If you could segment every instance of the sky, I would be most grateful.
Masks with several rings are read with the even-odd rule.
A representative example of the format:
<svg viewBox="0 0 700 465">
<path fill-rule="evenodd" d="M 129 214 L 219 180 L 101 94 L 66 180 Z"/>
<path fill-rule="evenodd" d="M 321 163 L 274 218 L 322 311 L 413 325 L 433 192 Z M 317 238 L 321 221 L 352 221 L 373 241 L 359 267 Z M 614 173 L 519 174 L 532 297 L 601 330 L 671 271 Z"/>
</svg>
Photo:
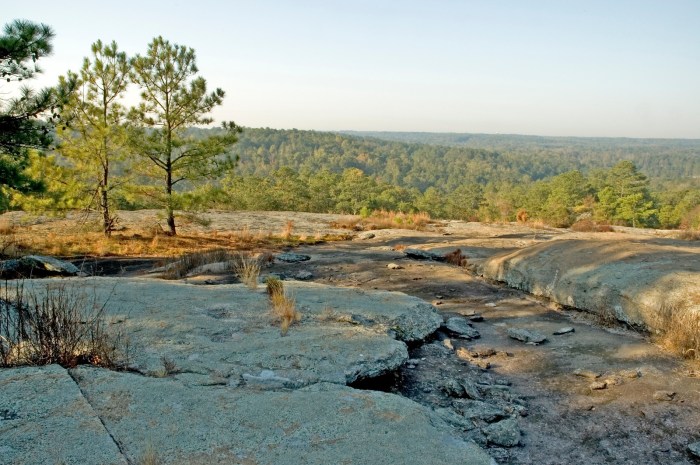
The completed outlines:
<svg viewBox="0 0 700 465">
<path fill-rule="evenodd" d="M 130 55 L 145 52 L 152 38 L 160 35 L 170 41 L 196 50 L 198 68 L 210 87 L 226 90 L 224 104 L 211 115 L 218 121 L 232 120 L 242 126 L 325 130 L 410 131 L 571 136 L 665 138 L 700 138 L 700 1 L 696 0 L 460 0 L 371 0 L 139 1 L 125 0 L 121 2 L 33 0 L 29 2 L 9 2 L 2 7 L 3 24 L 18 18 L 49 24 L 56 32 L 53 55 L 38 61 L 44 72 L 31 86 L 55 85 L 60 74 L 79 69 L 93 41 L 115 42 Z"/>
</svg>

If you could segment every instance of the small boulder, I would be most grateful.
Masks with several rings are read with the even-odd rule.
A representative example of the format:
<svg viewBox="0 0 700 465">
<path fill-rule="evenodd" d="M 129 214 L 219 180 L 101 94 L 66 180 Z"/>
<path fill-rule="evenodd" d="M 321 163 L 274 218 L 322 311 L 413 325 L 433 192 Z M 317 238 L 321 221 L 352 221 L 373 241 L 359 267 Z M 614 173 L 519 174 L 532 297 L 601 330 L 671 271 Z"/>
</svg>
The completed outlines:
<svg viewBox="0 0 700 465">
<path fill-rule="evenodd" d="M 553 332 L 553 335 L 563 335 L 575 332 L 575 328 L 573 327 L 563 327 Z"/>
<path fill-rule="evenodd" d="M 276 255 L 276 259 L 284 262 L 291 263 L 296 263 L 310 260 L 311 258 L 310 256 L 301 254 L 293 253 L 283 253 Z"/>
<path fill-rule="evenodd" d="M 530 343 L 537 344 L 545 342 L 548 339 L 543 335 L 536 331 L 519 328 L 510 328 L 506 331 L 509 337 L 526 343 Z"/>
<path fill-rule="evenodd" d="M 482 430 L 490 444 L 506 447 L 512 447 L 517 446 L 520 442 L 521 433 L 516 420 L 511 418 L 486 426 Z"/>
<path fill-rule="evenodd" d="M 465 318 L 461 317 L 452 317 L 447 320 L 444 326 L 449 331 L 457 335 L 462 338 L 468 339 L 472 339 L 479 338 L 480 334 L 477 330 L 470 326 L 468 322 Z"/>
<path fill-rule="evenodd" d="M 300 270 L 302 271 L 299 271 L 293 275 L 293 278 L 297 280 L 310 280 L 313 276 L 314 275 L 310 272 L 305 270 Z"/>
<path fill-rule="evenodd" d="M 395 263 L 389 263 L 387 266 L 388 269 L 395 270 L 403 269 L 404 268 L 400 265 Z"/>
<path fill-rule="evenodd" d="M 357 239 L 362 240 L 367 240 L 372 239 L 376 237 L 375 233 L 374 233 L 370 231 L 366 231 L 357 235 Z"/>
<path fill-rule="evenodd" d="M 697 459 L 700 459 L 700 441 L 687 445 L 688 450 L 693 457 Z"/>
</svg>

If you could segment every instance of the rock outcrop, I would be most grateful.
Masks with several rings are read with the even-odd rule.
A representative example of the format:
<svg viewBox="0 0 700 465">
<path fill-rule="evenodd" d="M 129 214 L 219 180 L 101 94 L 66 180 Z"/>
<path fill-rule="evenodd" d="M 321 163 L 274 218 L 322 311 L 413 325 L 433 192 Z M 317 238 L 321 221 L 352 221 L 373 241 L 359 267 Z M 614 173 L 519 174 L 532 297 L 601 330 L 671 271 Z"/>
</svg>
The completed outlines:
<svg viewBox="0 0 700 465">
<path fill-rule="evenodd" d="M 51 276 L 76 276 L 80 274 L 80 269 L 71 263 L 51 257 L 36 255 L 29 255 L 16 259 L 12 259 L 0 261 L 0 279 L 37 278 L 41 278 Z"/>
<path fill-rule="evenodd" d="M 110 330 L 129 336 L 132 374 L 88 367 L 66 370 L 57 366 L 0 370 L 0 462 L 11 464 L 72 463 L 103 464 L 141 463 L 148 454 L 156 454 L 160 463 L 352 464 L 449 463 L 492 465 L 492 458 L 429 408 L 396 394 L 352 389 L 347 384 L 394 370 L 408 360 L 406 342 L 424 339 L 440 326 L 442 319 L 431 305 L 400 293 L 366 291 L 299 282 L 284 283 L 303 316 L 283 338 L 271 314 L 265 289 L 253 291 L 241 285 L 194 285 L 150 279 L 93 278 L 68 281 L 104 303 Z M 27 291 L 39 291 L 53 279 L 24 283 Z"/>
<path fill-rule="evenodd" d="M 585 310 L 635 326 L 653 330 L 662 329 L 674 312 L 700 313 L 700 248 L 691 243 L 665 242 L 661 239 L 644 241 L 602 240 L 554 240 L 492 257 L 484 261 L 479 271 L 484 277 L 504 282 L 511 286 L 539 296 L 544 296 L 560 304 Z"/>
</svg>

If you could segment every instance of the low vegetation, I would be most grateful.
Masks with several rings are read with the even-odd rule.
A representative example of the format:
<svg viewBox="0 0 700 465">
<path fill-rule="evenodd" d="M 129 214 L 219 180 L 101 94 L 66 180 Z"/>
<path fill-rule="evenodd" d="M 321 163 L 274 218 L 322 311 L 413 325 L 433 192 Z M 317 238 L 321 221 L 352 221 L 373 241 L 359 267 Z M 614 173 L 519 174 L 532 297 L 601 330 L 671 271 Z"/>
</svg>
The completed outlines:
<svg viewBox="0 0 700 465">
<path fill-rule="evenodd" d="M 301 314 L 297 311 L 295 299 L 287 294 L 284 289 L 283 281 L 277 278 L 269 277 L 267 280 L 267 291 L 271 306 L 272 317 L 279 323 L 282 337 L 286 335 L 290 326 L 301 319 Z"/>
<path fill-rule="evenodd" d="M 234 253 L 229 260 L 230 267 L 238 276 L 241 282 L 245 284 L 249 288 L 253 290 L 257 289 L 259 277 L 263 261 L 266 259 L 265 256 L 259 255 L 255 255 L 248 253 Z"/>
<path fill-rule="evenodd" d="M 656 316 L 656 321 L 652 323 L 655 328 L 659 328 L 656 337 L 658 343 L 665 348 L 688 359 L 700 360 L 700 313 L 690 310 L 687 304 L 668 304 L 661 307 Z M 700 303 L 700 296 L 695 296 L 695 304 Z"/>
<path fill-rule="evenodd" d="M 0 366 L 38 365 L 57 364 L 66 367 L 73 367 L 79 364 L 87 364 L 115 368 L 123 362 L 128 352 L 121 337 L 112 335 L 108 330 L 104 315 L 106 302 L 98 302 L 95 296 L 90 296 L 87 288 L 69 283 L 50 284 L 41 291 L 26 288 L 22 282 L 12 285 L 5 283 L 0 300 Z"/>
</svg>

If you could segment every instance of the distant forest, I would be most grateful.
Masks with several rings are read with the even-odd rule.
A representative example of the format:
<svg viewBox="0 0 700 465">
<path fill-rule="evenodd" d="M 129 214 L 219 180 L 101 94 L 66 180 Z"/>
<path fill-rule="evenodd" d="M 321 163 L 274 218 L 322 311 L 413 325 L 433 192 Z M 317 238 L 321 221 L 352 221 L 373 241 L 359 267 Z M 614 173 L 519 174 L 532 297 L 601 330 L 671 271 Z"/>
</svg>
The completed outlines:
<svg viewBox="0 0 700 465">
<path fill-rule="evenodd" d="M 556 226 L 569 226 L 580 221 L 645 227 L 694 228 L 700 227 L 700 140 L 674 140 L 557 138 L 527 136 L 415 133 L 339 133 L 261 128 L 245 128 L 236 143 L 223 157 L 237 160 L 235 167 L 213 177 L 195 182 L 184 181 L 178 186 L 175 205 L 178 209 L 195 210 L 209 208 L 244 210 L 281 210 L 347 213 L 369 215 L 377 209 L 408 212 L 425 211 L 433 217 L 483 221 L 537 220 Z M 40 198 L 21 196 L 14 203 L 15 208 L 77 208 L 76 195 L 66 188 L 66 181 L 44 179 L 49 188 Z M 114 193 L 118 208 L 141 208 L 154 206 L 141 188 L 132 188 L 144 180 L 132 179 Z M 54 168 L 33 170 L 65 178 L 71 168 L 58 151 Z M 221 129 L 189 128 L 185 136 L 194 140 L 203 140 L 221 133 Z"/>
</svg>

